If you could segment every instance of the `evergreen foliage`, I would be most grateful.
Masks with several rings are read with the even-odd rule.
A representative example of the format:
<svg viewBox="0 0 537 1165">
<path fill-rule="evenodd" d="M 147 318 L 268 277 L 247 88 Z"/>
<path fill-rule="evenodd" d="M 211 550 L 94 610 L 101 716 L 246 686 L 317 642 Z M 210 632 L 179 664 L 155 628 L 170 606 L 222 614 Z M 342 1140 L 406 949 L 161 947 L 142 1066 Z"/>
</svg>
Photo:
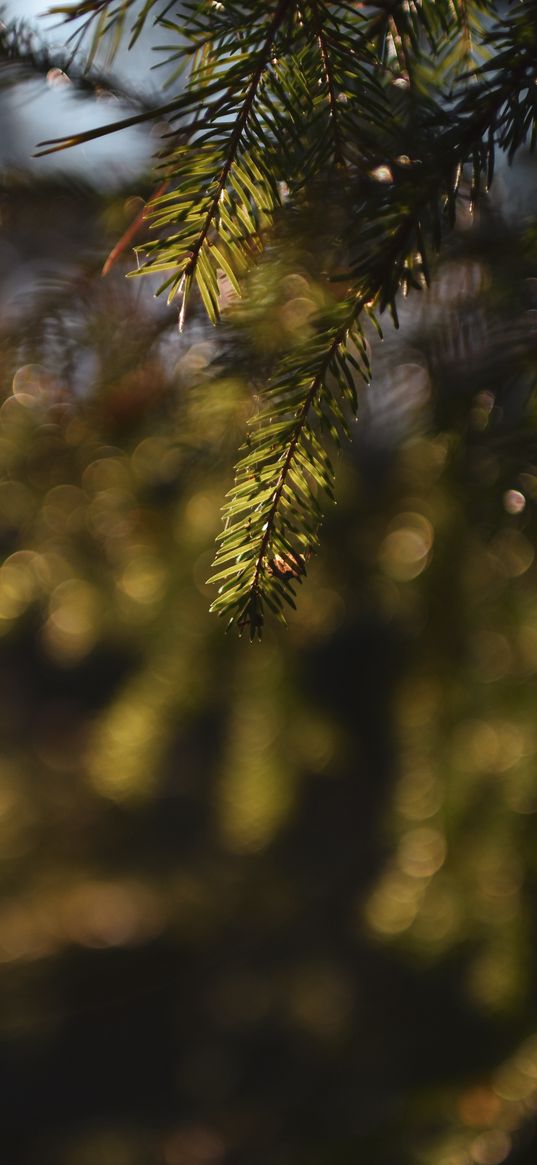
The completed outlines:
<svg viewBox="0 0 537 1165">
<path fill-rule="evenodd" d="M 159 276 L 160 289 L 179 304 L 180 329 L 188 326 L 187 308 L 196 293 L 213 325 L 219 321 L 223 300 L 251 294 L 250 273 L 290 231 L 298 238 L 313 215 L 336 208 L 333 231 L 320 249 L 324 298 L 295 341 L 274 359 L 261 389 L 225 508 L 212 582 L 219 587 L 213 609 L 256 636 L 262 631 L 266 607 L 281 619 L 305 573 L 308 558 L 317 548 L 323 496 L 333 496 L 334 474 L 328 446 L 339 442 L 358 406 L 358 385 L 370 378 L 368 331 L 387 307 L 397 327 L 397 295 L 428 284 L 434 255 L 455 220 L 461 198 L 474 204 L 491 183 L 498 149 L 511 157 L 524 145 L 534 146 L 537 129 L 537 2 L 525 0 L 507 6 L 484 0 L 392 0 L 367 5 L 333 0 L 187 0 L 180 9 L 168 0 L 76 0 L 50 9 L 68 23 L 77 21 L 72 48 L 77 57 L 85 43 L 91 67 L 103 37 L 112 58 L 126 33 L 132 46 L 150 19 L 169 37 L 163 55 L 170 98 L 107 127 L 41 143 L 41 153 L 53 152 L 141 121 L 166 118 L 167 126 L 157 158 L 158 192 L 145 206 L 152 236 L 139 250 L 139 273 Z"/>
</svg>

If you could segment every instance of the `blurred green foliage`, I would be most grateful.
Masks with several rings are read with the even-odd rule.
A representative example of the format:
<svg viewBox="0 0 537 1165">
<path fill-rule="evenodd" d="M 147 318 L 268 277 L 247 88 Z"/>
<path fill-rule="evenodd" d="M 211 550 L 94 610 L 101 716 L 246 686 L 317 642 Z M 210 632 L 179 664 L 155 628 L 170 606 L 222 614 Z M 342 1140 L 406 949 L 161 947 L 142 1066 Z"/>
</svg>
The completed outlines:
<svg viewBox="0 0 537 1165">
<path fill-rule="evenodd" d="M 260 648 L 227 637 L 208 611 L 207 577 L 221 503 L 257 380 L 276 343 L 303 329 L 323 296 L 315 277 L 315 247 L 297 254 L 285 243 L 258 271 L 260 308 L 225 327 L 219 344 L 197 319 L 188 335 L 119 269 L 101 281 L 103 233 L 113 243 L 140 206 L 130 190 L 104 196 L 66 182 L 34 183 L 6 174 L 2 189 L 0 484 L 0 717 L 3 751 L 0 767 L 0 1049 L 6 1161 L 23 1165 L 307 1165 L 491 1165 L 534 1160 L 537 1103 L 536 878 L 537 479 L 535 171 L 527 160 L 474 221 L 467 212 L 428 292 L 408 300 L 399 337 L 375 341 L 374 383 L 363 399 L 354 444 L 340 459 L 337 498 L 325 524 L 325 549 L 286 631 L 272 627 Z"/>
</svg>

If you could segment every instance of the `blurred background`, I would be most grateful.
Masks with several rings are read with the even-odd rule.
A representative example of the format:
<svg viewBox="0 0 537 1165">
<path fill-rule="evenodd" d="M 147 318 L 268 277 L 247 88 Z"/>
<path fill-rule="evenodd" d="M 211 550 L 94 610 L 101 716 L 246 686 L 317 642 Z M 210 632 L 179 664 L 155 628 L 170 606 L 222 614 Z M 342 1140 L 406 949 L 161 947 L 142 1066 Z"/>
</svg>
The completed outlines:
<svg viewBox="0 0 537 1165">
<path fill-rule="evenodd" d="M 499 171 L 492 196 L 473 218 L 463 200 L 458 230 L 444 251 L 432 289 L 403 304 L 401 331 L 373 344 L 374 381 L 364 395 L 353 444 L 338 456 L 337 505 L 327 513 L 321 557 L 312 563 L 287 630 L 269 624 L 261 646 L 235 639 L 208 612 L 210 567 L 222 502 L 258 380 L 275 345 L 300 333 L 319 301 L 315 248 L 278 248 L 255 276 L 261 311 L 235 312 L 216 335 L 194 311 L 185 334 L 146 281 L 124 279 L 135 263 L 130 248 L 103 280 L 102 262 L 151 194 L 151 135 L 140 131 L 36 163 L 30 157 L 36 139 L 114 119 L 121 101 L 105 84 L 89 101 L 42 55 L 39 76 L 14 61 L 0 70 L 0 463 L 0 997 L 1 1142 L 8 1165 L 459 1165 L 535 1162 L 537 1097 L 537 740 L 536 383 L 537 273 L 536 164 L 529 156 Z M 27 3 L 5 14 L 34 17 L 39 5 Z"/>
</svg>

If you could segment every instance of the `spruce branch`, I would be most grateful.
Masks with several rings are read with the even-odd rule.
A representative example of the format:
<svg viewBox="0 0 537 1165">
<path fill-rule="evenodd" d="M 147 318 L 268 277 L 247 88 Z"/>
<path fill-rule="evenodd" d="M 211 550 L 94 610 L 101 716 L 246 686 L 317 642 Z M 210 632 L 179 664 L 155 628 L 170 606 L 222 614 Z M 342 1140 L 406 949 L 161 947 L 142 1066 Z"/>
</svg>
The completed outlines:
<svg viewBox="0 0 537 1165">
<path fill-rule="evenodd" d="M 356 411 L 355 373 L 368 380 L 367 360 L 349 359 L 348 340 L 365 349 L 360 317 L 367 303 L 375 303 L 380 309 L 389 306 L 397 324 L 396 298 L 399 289 L 428 282 L 427 246 L 439 246 L 443 233 L 454 224 L 461 169 L 469 159 L 473 168 L 472 198 L 477 197 L 482 174 L 489 176 L 494 149 L 494 131 L 501 122 L 501 141 L 507 143 L 517 131 L 513 119 L 513 85 L 527 88 L 529 61 L 525 54 L 505 82 L 487 93 L 487 100 L 479 101 L 454 125 L 446 124 L 428 145 L 431 126 L 426 124 L 420 167 L 402 168 L 383 195 L 366 190 L 353 215 L 357 233 L 347 275 L 355 290 L 334 310 L 332 322 L 317 321 L 314 338 L 305 343 L 306 353 L 285 358 L 274 383 L 267 388 L 265 408 L 255 420 L 247 451 L 237 468 L 235 485 L 224 511 L 226 523 L 215 560 L 216 574 L 208 581 L 221 585 L 212 609 L 236 622 L 240 630 L 248 626 L 251 638 L 262 634 L 265 605 L 282 619 L 285 604 L 294 605 L 295 584 L 304 577 L 306 557 L 316 548 L 321 513 L 314 491 L 317 485 L 330 496 L 334 474 L 317 436 L 323 428 L 338 440 L 338 427 L 346 429 L 343 407 L 351 395 L 351 410 Z"/>
<path fill-rule="evenodd" d="M 298 343 L 283 355 L 261 396 L 226 505 L 213 579 L 220 589 L 212 608 L 255 636 L 261 632 L 266 607 L 281 618 L 304 576 L 309 555 L 317 548 L 322 494 L 332 495 L 334 475 L 324 438 L 338 442 L 357 408 L 357 378 L 370 379 L 364 324 L 371 307 L 390 310 L 396 323 L 398 294 L 429 282 L 428 253 L 437 249 L 455 221 L 461 176 L 472 170 L 471 201 L 491 182 L 498 147 L 512 157 L 525 142 L 534 145 L 537 133 L 537 0 L 524 0 L 501 17 L 490 0 L 381 0 L 365 7 L 341 0 L 233 0 L 220 4 L 190 0 L 182 23 L 169 17 L 171 5 L 146 0 L 131 30 L 135 37 L 151 12 L 176 41 L 166 58 L 178 72 L 186 65 L 184 88 L 172 100 L 95 131 L 42 143 L 50 151 L 166 115 L 170 126 L 158 160 L 158 194 L 148 202 L 144 216 L 153 228 L 152 238 L 141 247 L 140 273 L 161 274 L 170 300 L 179 295 L 181 327 L 190 290 L 195 284 L 211 322 L 218 321 L 223 278 L 241 295 L 245 276 L 277 229 L 289 221 L 299 235 L 312 205 L 337 186 L 335 223 L 322 275 L 328 282 L 335 269 L 347 287 L 343 298 L 320 311 Z M 95 37 L 120 31 L 133 0 L 86 0 L 56 8 L 69 22 L 77 16 L 94 23 Z"/>
<path fill-rule="evenodd" d="M 309 0 L 309 6 L 312 15 L 314 28 L 320 52 L 327 93 L 333 135 L 334 149 L 334 161 L 339 164 L 345 165 L 345 157 L 342 134 L 339 122 L 338 95 L 336 88 L 335 73 L 331 57 L 329 42 L 319 6 L 317 0 Z"/>
<path fill-rule="evenodd" d="M 209 201 L 201 216 L 200 229 L 190 248 L 189 256 L 182 272 L 179 287 L 182 293 L 181 322 L 182 328 L 189 289 L 193 280 L 197 279 L 203 299 L 214 323 L 218 317 L 217 292 L 209 274 L 216 254 L 216 267 L 229 275 L 229 266 L 214 247 L 210 249 L 208 235 L 218 215 L 222 198 L 233 170 L 237 165 L 244 135 L 249 123 L 259 91 L 260 84 L 271 54 L 274 39 L 282 23 L 293 5 L 294 0 L 279 0 L 266 29 L 263 42 L 258 54 L 252 61 L 254 69 L 230 133 L 220 172 L 213 183 Z M 207 269 L 200 272 L 199 268 L 203 261 L 204 247 Z M 243 170 L 241 177 L 246 178 Z M 158 198 L 156 211 L 158 215 Z"/>
<path fill-rule="evenodd" d="M 72 0 L 71 4 L 55 4 L 48 9 L 47 15 L 60 16 L 65 24 L 82 21 L 81 27 L 76 30 L 69 39 L 73 46 L 73 53 L 77 54 L 88 34 L 93 31 L 93 35 L 88 52 L 87 64 L 91 66 L 102 41 L 113 33 L 112 42 L 108 44 L 108 56 L 111 61 L 116 56 L 121 44 L 128 13 L 139 8 L 138 0 Z M 141 34 L 151 13 L 156 9 L 154 24 L 161 23 L 174 6 L 176 0 L 145 0 L 141 9 L 135 14 L 130 30 L 128 49 L 132 48 Z"/>
</svg>

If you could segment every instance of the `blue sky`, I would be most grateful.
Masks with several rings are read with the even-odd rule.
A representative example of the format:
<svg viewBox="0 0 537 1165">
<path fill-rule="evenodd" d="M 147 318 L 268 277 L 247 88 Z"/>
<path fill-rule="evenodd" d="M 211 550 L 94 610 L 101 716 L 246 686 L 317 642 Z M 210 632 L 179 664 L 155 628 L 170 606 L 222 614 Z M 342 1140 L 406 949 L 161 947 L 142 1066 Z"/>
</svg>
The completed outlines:
<svg viewBox="0 0 537 1165">
<path fill-rule="evenodd" d="M 20 86 L 8 95 L 1 94 L 0 121 L 0 164 L 37 173 L 73 171 L 90 179 L 98 169 L 100 185 L 104 177 L 111 185 L 131 174 L 135 178 L 150 160 L 151 147 L 147 132 L 130 131 L 79 147 L 65 153 L 41 159 L 32 159 L 35 143 L 44 138 L 55 137 L 74 130 L 78 132 L 111 122 L 126 115 L 123 107 L 110 99 L 84 101 L 70 93 L 68 84 L 51 86 L 43 80 L 36 80 Z M 49 6 L 48 0 L 4 0 L 4 18 L 28 19 L 54 43 L 60 45 L 64 43 L 66 33 L 56 18 L 41 17 Z M 123 74 L 131 63 L 131 58 L 121 63 Z M 136 54 L 138 63 L 147 50 L 142 48 Z"/>
</svg>

